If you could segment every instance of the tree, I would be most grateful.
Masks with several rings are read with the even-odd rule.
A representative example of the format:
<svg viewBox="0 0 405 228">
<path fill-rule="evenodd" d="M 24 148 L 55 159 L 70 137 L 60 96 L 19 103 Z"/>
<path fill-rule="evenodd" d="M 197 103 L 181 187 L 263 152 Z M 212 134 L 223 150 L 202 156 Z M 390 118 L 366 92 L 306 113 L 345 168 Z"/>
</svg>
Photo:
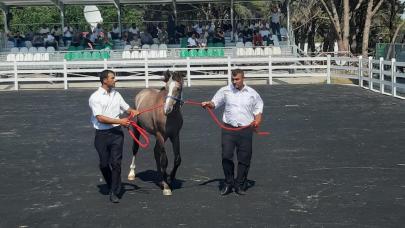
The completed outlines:
<svg viewBox="0 0 405 228">
<path fill-rule="evenodd" d="M 372 19 L 379 9 L 384 1 L 385 0 L 368 0 L 366 17 L 364 25 L 363 35 L 362 50 L 362 55 L 364 56 L 368 56 L 369 36 L 371 25 L 371 21 Z"/>
</svg>

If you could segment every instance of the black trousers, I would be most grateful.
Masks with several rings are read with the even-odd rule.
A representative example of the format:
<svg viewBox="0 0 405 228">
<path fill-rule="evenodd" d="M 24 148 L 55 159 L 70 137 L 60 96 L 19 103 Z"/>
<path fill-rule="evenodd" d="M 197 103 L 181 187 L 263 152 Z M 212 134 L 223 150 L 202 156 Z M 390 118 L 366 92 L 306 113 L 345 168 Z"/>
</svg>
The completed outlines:
<svg viewBox="0 0 405 228">
<path fill-rule="evenodd" d="M 100 162 L 99 167 L 104 178 L 111 191 L 112 192 L 117 195 L 121 192 L 121 166 L 123 147 L 124 137 L 121 126 L 106 130 L 96 130 L 95 139 L 94 145 L 98 153 Z"/>
<path fill-rule="evenodd" d="M 247 128 L 240 131 L 234 131 L 222 130 L 222 164 L 225 177 L 225 183 L 228 185 L 238 185 L 244 188 L 246 183 L 252 155 L 252 138 L 253 132 L 251 128 Z M 233 160 L 234 153 L 236 150 L 237 159 L 238 163 L 237 170 L 237 176 L 234 180 L 234 168 L 235 166 Z"/>
</svg>

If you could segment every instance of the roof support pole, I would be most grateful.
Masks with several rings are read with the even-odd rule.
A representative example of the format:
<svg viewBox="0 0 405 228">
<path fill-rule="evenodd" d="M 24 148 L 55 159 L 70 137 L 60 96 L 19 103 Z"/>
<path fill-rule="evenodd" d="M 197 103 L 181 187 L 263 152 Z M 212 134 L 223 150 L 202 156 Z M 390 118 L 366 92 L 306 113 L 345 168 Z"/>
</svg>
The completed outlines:
<svg viewBox="0 0 405 228">
<path fill-rule="evenodd" d="M 54 4 L 59 10 L 60 11 L 61 23 L 61 29 L 63 32 L 64 24 L 64 16 L 65 18 L 64 11 L 64 6 L 63 2 L 62 2 L 59 0 L 51 0 Z"/>
<path fill-rule="evenodd" d="M 231 37 L 231 41 L 234 41 L 234 33 L 236 30 L 235 31 L 234 18 L 234 0 L 231 0 L 230 11 L 231 11 L 230 14 L 231 20 L 232 32 Z"/>
<path fill-rule="evenodd" d="M 9 7 L 8 7 L 2 3 L 0 3 L 0 9 L 2 10 L 3 14 L 3 16 L 4 30 L 6 34 L 9 32 L 8 23 L 9 23 L 8 18 L 9 11 Z"/>
<path fill-rule="evenodd" d="M 120 0 L 114 0 L 114 4 L 117 10 L 117 17 L 118 23 L 118 27 L 120 31 L 120 37 L 122 37 L 122 29 L 121 14 L 121 7 Z"/>
<path fill-rule="evenodd" d="M 176 0 L 174 0 L 172 1 L 173 5 L 174 18 L 175 26 L 177 26 L 177 11 L 176 4 Z"/>
</svg>

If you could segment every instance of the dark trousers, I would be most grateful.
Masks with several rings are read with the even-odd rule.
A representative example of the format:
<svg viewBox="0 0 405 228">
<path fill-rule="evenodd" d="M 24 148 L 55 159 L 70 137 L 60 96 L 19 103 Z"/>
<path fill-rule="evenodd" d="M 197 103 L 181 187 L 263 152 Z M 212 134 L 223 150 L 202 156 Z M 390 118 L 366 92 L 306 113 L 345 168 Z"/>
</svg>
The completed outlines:
<svg viewBox="0 0 405 228">
<path fill-rule="evenodd" d="M 122 156 L 124 137 L 121 127 L 116 127 L 106 130 L 96 130 L 95 139 L 94 145 L 98 153 L 100 162 L 99 167 L 104 178 L 108 186 L 113 193 L 117 195 L 121 192 L 121 166 Z"/>
<path fill-rule="evenodd" d="M 222 164 L 225 177 L 225 183 L 228 185 L 238 185 L 244 187 L 246 183 L 252 155 L 252 138 L 253 132 L 251 128 L 247 128 L 240 131 L 234 131 L 222 130 Z M 237 170 L 237 176 L 234 180 L 234 166 L 233 157 L 236 150 L 237 159 L 238 163 Z"/>
</svg>

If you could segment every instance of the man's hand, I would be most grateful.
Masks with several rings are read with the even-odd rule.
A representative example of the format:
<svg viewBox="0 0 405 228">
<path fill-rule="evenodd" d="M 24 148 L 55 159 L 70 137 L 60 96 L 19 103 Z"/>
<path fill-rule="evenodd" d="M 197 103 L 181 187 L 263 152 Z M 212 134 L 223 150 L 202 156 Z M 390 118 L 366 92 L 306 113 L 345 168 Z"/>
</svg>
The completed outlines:
<svg viewBox="0 0 405 228">
<path fill-rule="evenodd" d="M 256 115 L 255 114 L 255 118 L 254 120 L 251 124 L 252 127 L 256 129 L 259 127 L 262 121 L 262 114 L 260 113 Z"/>
<path fill-rule="evenodd" d="M 141 113 L 137 110 L 133 109 L 130 110 L 130 114 L 133 118 L 134 117 L 140 114 Z"/>
<path fill-rule="evenodd" d="M 213 102 L 211 101 L 204 101 L 206 102 L 202 102 L 201 105 L 203 108 L 208 108 L 212 109 L 216 107 L 215 106 Z"/>
<path fill-rule="evenodd" d="M 120 125 L 125 127 L 129 127 L 130 123 L 130 120 L 127 118 L 123 118 L 119 120 L 120 124 L 119 122 Z"/>
</svg>

